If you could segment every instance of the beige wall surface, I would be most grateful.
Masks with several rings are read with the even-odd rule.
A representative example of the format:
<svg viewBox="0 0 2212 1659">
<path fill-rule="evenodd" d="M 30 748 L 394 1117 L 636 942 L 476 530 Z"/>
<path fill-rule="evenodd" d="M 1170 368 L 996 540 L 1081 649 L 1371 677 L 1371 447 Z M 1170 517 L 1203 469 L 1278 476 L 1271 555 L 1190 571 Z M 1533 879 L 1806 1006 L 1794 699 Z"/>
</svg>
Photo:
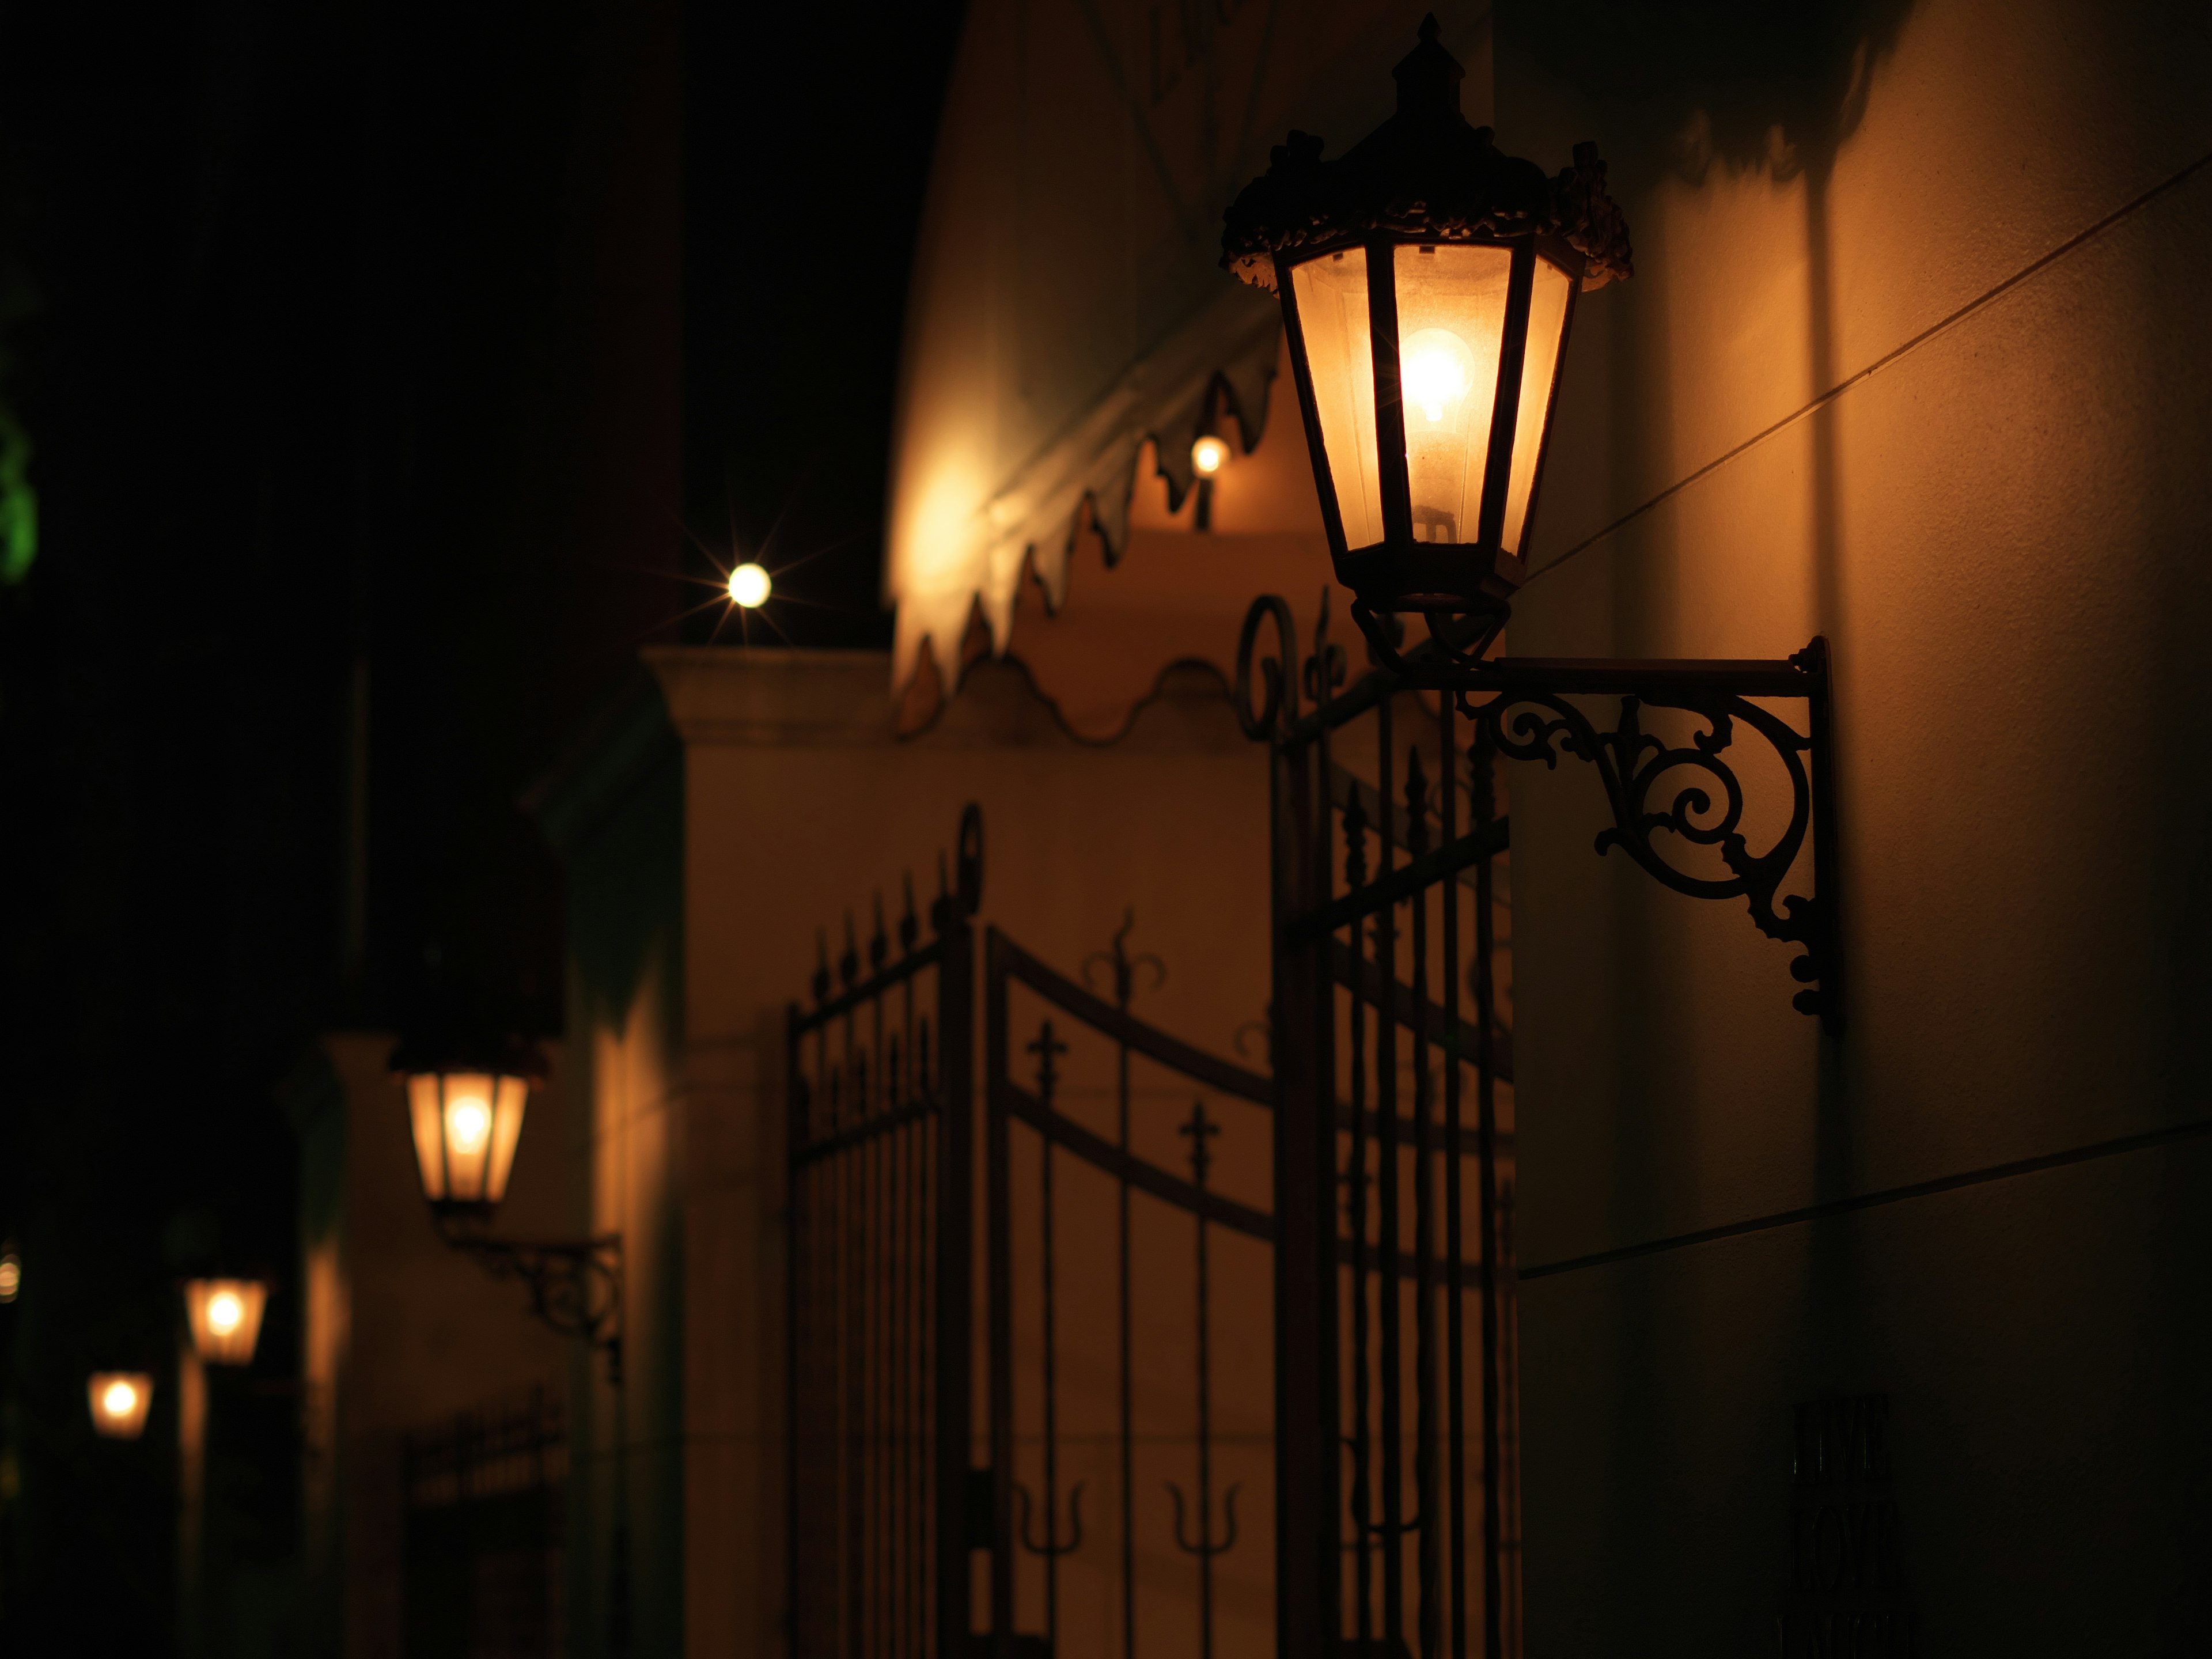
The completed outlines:
<svg viewBox="0 0 2212 1659">
<path fill-rule="evenodd" d="M 1134 913 L 1130 949 L 1158 953 L 1170 972 L 1143 1011 L 1181 1036 L 1226 1055 L 1267 1006 L 1265 757 L 1243 738 L 1215 678 L 1194 673 L 1171 685 L 1113 748 L 1085 748 L 1061 732 L 1017 664 L 981 665 L 929 733 L 903 744 L 890 740 L 888 659 L 884 654 L 667 650 L 647 653 L 685 745 L 684 1248 L 687 1651 L 773 1651 L 784 1639 L 782 1245 L 785 1008 L 807 994 L 823 929 L 834 957 L 850 909 L 865 950 L 878 894 L 895 927 L 908 871 L 925 911 L 965 803 L 981 805 L 987 841 L 981 927 L 994 923 L 1071 975 Z"/>
<path fill-rule="evenodd" d="M 1653 7 L 1591 31 L 1581 9 L 1521 2 L 1498 13 L 1500 142 L 1544 157 L 1595 137 L 1635 234 L 1638 275 L 1580 310 L 1534 562 L 1509 642 L 1521 654 L 1784 656 L 1820 631 L 1834 646 L 1845 1035 L 1832 1042 L 1790 1008 L 1789 949 L 1759 938 L 1737 904 L 1697 904 L 1589 850 L 1602 800 L 1585 768 L 1514 774 L 1527 1608 L 1531 1654 L 1771 1652 L 1786 1582 L 1790 1407 L 1824 1395 L 1889 1394 L 1905 1571 L 1926 1651 L 2183 1651 L 2201 1626 L 2204 1510 L 2185 1493 L 2212 1466 L 2203 1413 L 2207 1085 L 2206 705 L 2198 683 L 2212 608 L 2212 330 L 2201 297 L 2212 243 L 2212 22 L 2204 7 L 1891 2 L 1736 36 L 1686 8 Z M 1705 1243 L 1668 1242 L 1850 1199 L 1867 1204 Z M 1897 1195 L 2058 1156 L 2061 1166 Z"/>
</svg>

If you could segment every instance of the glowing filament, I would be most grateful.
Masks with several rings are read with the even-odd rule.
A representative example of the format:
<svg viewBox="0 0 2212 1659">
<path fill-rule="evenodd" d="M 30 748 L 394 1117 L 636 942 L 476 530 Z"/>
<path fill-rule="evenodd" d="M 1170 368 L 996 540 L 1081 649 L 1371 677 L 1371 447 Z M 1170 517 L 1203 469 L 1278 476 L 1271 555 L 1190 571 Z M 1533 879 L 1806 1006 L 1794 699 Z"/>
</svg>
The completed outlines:
<svg viewBox="0 0 2212 1659">
<path fill-rule="evenodd" d="M 111 1417 L 119 1419 L 128 1417 L 137 1403 L 137 1389 L 129 1382 L 118 1380 L 109 1383 L 102 1396 L 103 1407 Z"/>
<path fill-rule="evenodd" d="M 217 1334 L 227 1335 L 236 1329 L 243 1317 L 243 1307 L 238 1297 L 231 1291 L 222 1291 L 215 1296 L 209 1303 L 207 1317 L 210 1327 Z"/>
<path fill-rule="evenodd" d="M 1230 460 L 1230 447 L 1224 440 L 1215 435 L 1208 434 L 1199 437 L 1194 443 L 1192 455 L 1194 469 L 1201 477 L 1210 477 L 1218 474 Z"/>
</svg>

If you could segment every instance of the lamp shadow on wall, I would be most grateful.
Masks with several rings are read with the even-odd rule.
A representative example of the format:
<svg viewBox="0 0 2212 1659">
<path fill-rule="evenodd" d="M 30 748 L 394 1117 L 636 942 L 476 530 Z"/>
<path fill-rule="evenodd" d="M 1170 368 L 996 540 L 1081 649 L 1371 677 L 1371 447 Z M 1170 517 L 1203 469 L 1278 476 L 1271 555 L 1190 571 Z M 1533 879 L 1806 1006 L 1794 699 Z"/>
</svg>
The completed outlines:
<svg viewBox="0 0 2212 1659">
<path fill-rule="evenodd" d="M 1915 7 L 1912 0 L 1815 0 L 1797 6 L 1607 0 L 1565 9 L 1514 0 L 1496 13 L 1500 53 L 1527 67 L 1595 135 L 1634 228 L 1638 204 L 1753 178 L 1802 191 L 1805 363 L 1775 365 L 1817 399 L 1857 366 L 1838 363 L 1830 209 L 1831 176 Z M 1869 1315 L 1845 1227 L 1815 1224 L 1805 1245 L 1799 1318 L 1715 1344 L 1700 1275 L 1635 1267 L 1606 1288 L 1614 1305 L 1595 1326 L 1611 1351 L 1585 1356 L 1610 1378 L 1589 1401 L 1607 1439 L 1602 1540 L 1634 1539 L 1651 1513 L 1737 1477 L 1699 1464 L 1705 1407 L 1680 1392 L 1702 1376 L 1716 1398 L 1740 1397 L 1742 1379 L 1771 1372 L 1847 1383 Z M 1608 1079 L 1617 1152 L 1609 1226 L 1615 1239 L 1647 1242 L 1680 1231 L 1680 1184 L 1701 1179 L 1702 1130 L 1674 1073 L 1698 1068 L 1686 1031 L 1713 1017 L 1668 903 L 1632 871 L 1613 876 L 1614 1071 Z M 1638 276 L 1595 332 L 1611 421 L 1601 443 L 1617 495 L 1606 516 L 1615 527 L 1771 418 L 1757 417 L 1706 453 L 1669 452 L 1679 437 L 1659 412 L 1680 396 L 1665 290 L 1735 273 L 1672 269 L 1638 235 Z M 1662 509 L 1636 522 L 1637 554 L 1610 563 L 1612 649 L 1623 655 L 1682 654 L 1671 621 L 1729 598 L 1686 587 L 1671 514 Z M 1832 404 L 1810 413 L 1804 493 L 1804 591 L 1815 629 L 1833 634 L 1842 616 L 1840 455 Z M 1856 1159 L 1839 1046 L 1822 1039 L 1813 1077 L 1810 1190 L 1815 1202 L 1850 1190 Z M 1614 1552 L 1585 1565 L 1630 1603 L 1664 1604 L 1670 1591 L 1653 1577 L 1666 1552 Z M 1704 1069 L 1722 1095 L 1729 1081 L 1723 1066 Z M 1779 655 L 1802 644 L 1802 636 L 1771 642 Z M 1852 845 L 1846 796 L 1842 845 Z"/>
</svg>

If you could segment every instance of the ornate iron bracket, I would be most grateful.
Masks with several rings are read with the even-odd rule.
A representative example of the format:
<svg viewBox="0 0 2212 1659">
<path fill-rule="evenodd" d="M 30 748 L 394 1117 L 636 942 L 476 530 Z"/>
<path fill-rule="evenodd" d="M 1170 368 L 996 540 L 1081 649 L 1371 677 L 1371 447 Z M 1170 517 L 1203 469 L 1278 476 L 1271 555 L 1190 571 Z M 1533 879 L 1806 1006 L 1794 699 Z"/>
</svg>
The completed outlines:
<svg viewBox="0 0 2212 1659">
<path fill-rule="evenodd" d="M 495 1238 L 474 1231 L 465 1219 L 440 1216 L 437 1228 L 447 1244 L 473 1257 L 495 1280 L 520 1280 L 528 1290 L 532 1315 L 560 1334 L 580 1338 L 606 1354 L 609 1383 L 619 1386 L 623 1380 L 621 1322 L 623 1276 L 623 1243 L 619 1232 L 580 1241 L 526 1241 Z"/>
<path fill-rule="evenodd" d="M 1837 878 L 1828 650 L 1821 636 L 1787 659 L 1644 660 L 1481 658 L 1468 650 L 1423 645 L 1401 655 L 1389 635 L 1366 630 L 1381 665 L 1357 684 L 1343 690 L 1343 652 L 1328 642 L 1326 598 L 1312 654 L 1297 676 L 1285 669 L 1297 658 L 1294 627 L 1286 605 L 1271 595 L 1255 601 L 1246 618 L 1238 656 L 1237 705 L 1248 736 L 1297 746 L 1402 689 L 1448 696 L 1497 753 L 1555 768 L 1563 754 L 1595 767 L 1613 820 L 1595 840 L 1601 855 L 1618 847 L 1666 887 L 1696 898 L 1745 900 L 1754 924 L 1766 936 L 1800 947 L 1790 973 L 1802 986 L 1792 1005 L 1837 1035 L 1842 1028 L 1840 956 L 1835 927 Z M 1746 795 L 1731 751 L 1747 737 L 1777 758 L 1790 788 L 1790 818 L 1779 832 L 1754 848 L 1745 828 Z M 1680 710 L 1698 726 L 1685 743 L 1670 742 L 1644 729 L 1644 709 Z M 1809 896 L 1780 891 L 1811 835 L 1814 891 Z M 1683 849 L 1715 848 L 1725 874 L 1700 873 L 1676 861 Z M 1618 717 L 1602 726 L 1569 697 L 1618 696 Z M 1808 706 L 1803 732 L 1753 699 L 1800 699 Z M 1258 655 L 1261 626 L 1273 623 L 1275 654 Z M 1300 683 L 1315 708 L 1300 715 Z M 1449 640 L 1450 629 L 1431 618 L 1438 639 Z M 1495 629 L 1468 643 L 1479 653 Z"/>
</svg>

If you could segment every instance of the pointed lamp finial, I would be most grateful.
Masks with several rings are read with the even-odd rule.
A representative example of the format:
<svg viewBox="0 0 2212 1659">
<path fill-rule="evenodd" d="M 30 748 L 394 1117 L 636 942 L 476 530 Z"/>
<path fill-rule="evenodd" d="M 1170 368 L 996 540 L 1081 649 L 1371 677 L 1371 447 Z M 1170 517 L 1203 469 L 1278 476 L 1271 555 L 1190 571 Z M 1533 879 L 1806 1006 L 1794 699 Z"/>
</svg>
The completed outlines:
<svg viewBox="0 0 2212 1659">
<path fill-rule="evenodd" d="M 1464 76 L 1463 68 L 1439 42 L 1439 26 L 1432 11 L 1424 17 L 1419 31 L 1419 45 L 1392 70 L 1398 87 L 1398 111 L 1403 115 L 1416 116 L 1457 115 L 1460 108 L 1460 84 Z"/>
</svg>

